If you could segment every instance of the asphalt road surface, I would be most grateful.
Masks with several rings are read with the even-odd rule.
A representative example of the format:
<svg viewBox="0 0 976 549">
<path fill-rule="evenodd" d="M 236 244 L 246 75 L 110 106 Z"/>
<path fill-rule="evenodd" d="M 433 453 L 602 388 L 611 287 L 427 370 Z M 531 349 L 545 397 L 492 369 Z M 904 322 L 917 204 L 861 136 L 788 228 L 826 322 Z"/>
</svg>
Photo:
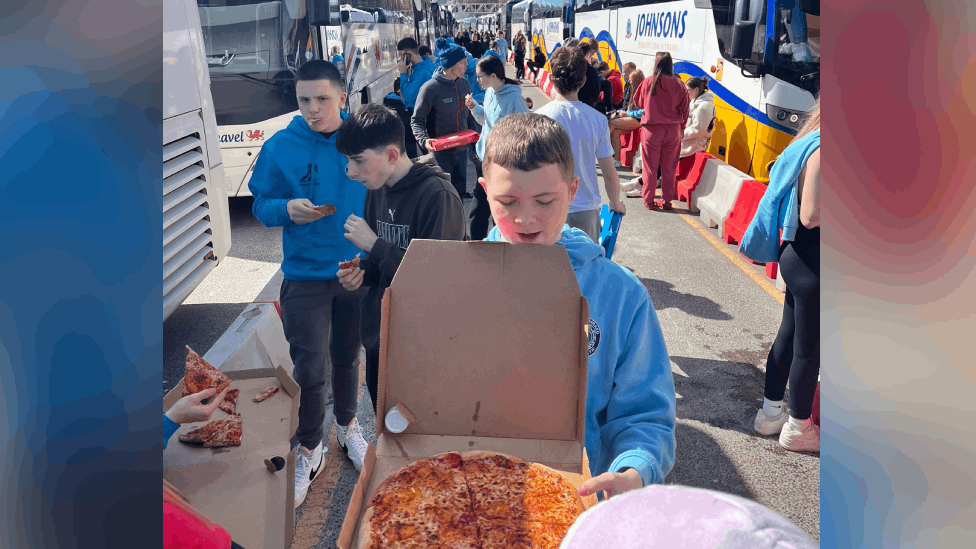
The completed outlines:
<svg viewBox="0 0 976 549">
<path fill-rule="evenodd" d="M 780 324 L 783 297 L 766 281 L 761 267 L 746 264 L 731 246 L 720 242 L 717 230 L 708 228 L 676 202 L 674 211 L 645 211 L 640 199 L 629 199 L 612 260 L 633 271 L 646 287 L 653 302 L 667 343 L 677 394 L 677 461 L 666 482 L 722 491 L 754 500 L 784 515 L 818 541 L 820 526 L 820 454 L 787 452 L 778 445 L 777 437 L 762 437 L 753 432 L 752 423 L 762 398 L 765 359 Z M 183 373 L 183 347 L 186 343 L 203 355 L 273 276 L 281 262 L 281 229 L 263 227 L 250 212 L 252 199 L 232 199 L 230 205 L 233 244 L 229 255 L 164 324 L 164 393 L 176 385 Z M 334 548 L 358 473 L 337 447 L 333 431 L 323 471 L 311 486 L 307 499 L 299 511 L 292 549 Z M 374 442 L 374 417 L 363 382 L 358 417 L 370 442 Z M 522 85 L 523 95 L 532 98 L 537 109 L 548 101 L 528 80 Z M 469 190 L 475 183 L 473 165 L 469 167 Z M 622 181 L 635 177 L 626 170 L 619 170 Z"/>
</svg>

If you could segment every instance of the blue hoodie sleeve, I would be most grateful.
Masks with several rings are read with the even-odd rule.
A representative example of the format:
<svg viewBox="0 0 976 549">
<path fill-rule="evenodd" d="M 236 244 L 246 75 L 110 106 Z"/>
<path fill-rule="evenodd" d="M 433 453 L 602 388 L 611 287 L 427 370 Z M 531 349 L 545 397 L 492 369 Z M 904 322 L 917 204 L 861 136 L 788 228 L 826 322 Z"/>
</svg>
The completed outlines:
<svg viewBox="0 0 976 549">
<path fill-rule="evenodd" d="M 401 73 L 400 78 L 401 92 L 406 104 L 407 108 L 414 108 L 420 89 L 433 75 L 433 70 L 429 63 L 418 63 L 413 66 L 409 79 L 405 73 Z"/>
<path fill-rule="evenodd" d="M 164 432 L 163 433 L 163 439 L 164 451 L 168 445 L 168 441 L 172 436 L 178 429 L 179 425 L 164 414 L 163 423 Z"/>
<path fill-rule="evenodd" d="M 498 119 L 503 118 L 508 115 L 517 113 L 528 112 L 528 108 L 520 91 L 517 93 L 501 95 L 496 94 L 496 99 L 498 102 L 500 111 Z"/>
<path fill-rule="evenodd" d="M 264 225 L 268 227 L 276 227 L 283 226 L 293 223 L 287 211 L 287 203 L 290 198 L 286 185 L 284 175 L 271 157 L 270 150 L 267 142 L 262 148 L 256 161 L 248 186 L 254 200 L 252 211 L 256 218 Z"/>
<path fill-rule="evenodd" d="M 471 109 L 471 113 L 475 119 L 478 123 L 483 125 L 485 122 L 485 112 L 483 106 L 478 104 L 473 108 Z"/>
<path fill-rule="evenodd" d="M 601 425 L 601 438 L 616 457 L 609 467 L 609 471 L 618 472 L 628 467 L 638 470 L 645 485 L 662 482 L 674 465 L 676 445 L 674 431 L 676 422 L 674 382 L 662 331 L 650 300 L 645 293 L 633 317 L 615 370 L 613 388 L 606 411 L 606 422 Z"/>
</svg>

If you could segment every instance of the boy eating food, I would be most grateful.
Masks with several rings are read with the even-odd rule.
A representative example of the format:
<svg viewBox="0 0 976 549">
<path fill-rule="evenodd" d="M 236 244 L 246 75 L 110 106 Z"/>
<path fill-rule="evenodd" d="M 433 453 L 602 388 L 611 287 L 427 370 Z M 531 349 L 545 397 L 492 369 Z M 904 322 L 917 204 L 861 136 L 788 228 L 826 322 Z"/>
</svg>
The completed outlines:
<svg viewBox="0 0 976 549">
<path fill-rule="evenodd" d="M 376 104 L 368 104 L 361 107 L 344 121 L 338 131 L 336 145 L 339 151 L 348 158 L 347 174 L 367 188 L 363 219 L 352 213 L 345 222 L 345 238 L 367 254 L 361 261 L 341 265 L 336 275 L 343 287 L 350 291 L 357 291 L 362 286 L 370 287 L 362 299 L 361 336 L 366 352 L 366 382 L 374 409 L 377 401 L 381 307 L 384 290 L 390 286 L 411 239 L 465 240 L 464 213 L 461 200 L 448 175 L 435 164 L 431 155 L 426 155 L 415 162 L 408 157 L 405 148 L 405 128 L 400 118 L 386 107 Z"/>
<path fill-rule="evenodd" d="M 484 175 L 479 181 L 485 188 L 496 225 L 485 240 L 520 244 L 559 245 L 566 248 L 582 292 L 590 306 L 585 445 L 594 477 L 579 487 L 581 496 L 603 491 L 605 497 L 663 481 L 675 462 L 675 394 L 670 362 L 658 320 L 647 291 L 631 272 L 605 258 L 604 250 L 581 230 L 565 225 L 568 209 L 578 188 L 579 177 L 574 177 L 573 154 L 568 135 L 559 123 L 543 115 L 523 113 L 506 116 L 494 127 L 485 146 Z"/>
</svg>

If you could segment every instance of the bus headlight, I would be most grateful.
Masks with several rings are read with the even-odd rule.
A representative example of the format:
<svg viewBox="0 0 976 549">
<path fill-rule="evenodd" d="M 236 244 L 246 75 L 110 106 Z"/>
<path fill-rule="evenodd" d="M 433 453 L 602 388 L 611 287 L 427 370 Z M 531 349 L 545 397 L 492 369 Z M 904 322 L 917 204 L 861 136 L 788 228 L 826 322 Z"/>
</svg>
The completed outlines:
<svg viewBox="0 0 976 549">
<path fill-rule="evenodd" d="M 799 123 L 802 116 L 802 113 L 770 104 L 766 104 L 766 110 L 767 116 L 769 120 L 790 129 L 795 131 L 799 129 Z"/>
</svg>

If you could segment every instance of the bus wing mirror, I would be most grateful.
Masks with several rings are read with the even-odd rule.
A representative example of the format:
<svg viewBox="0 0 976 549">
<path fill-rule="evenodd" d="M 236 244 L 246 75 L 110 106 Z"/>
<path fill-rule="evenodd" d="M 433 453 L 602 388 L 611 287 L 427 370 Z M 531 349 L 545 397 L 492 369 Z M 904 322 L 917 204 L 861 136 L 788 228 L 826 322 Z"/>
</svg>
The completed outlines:
<svg viewBox="0 0 976 549">
<path fill-rule="evenodd" d="M 316 26 L 325 26 L 330 25 L 330 11 L 329 0 L 308 0 L 308 8 L 309 24 Z"/>
<path fill-rule="evenodd" d="M 733 32 L 730 55 L 734 60 L 749 60 L 752 56 L 752 49 L 755 36 L 756 24 L 750 21 L 739 21 L 735 23 Z"/>
</svg>

